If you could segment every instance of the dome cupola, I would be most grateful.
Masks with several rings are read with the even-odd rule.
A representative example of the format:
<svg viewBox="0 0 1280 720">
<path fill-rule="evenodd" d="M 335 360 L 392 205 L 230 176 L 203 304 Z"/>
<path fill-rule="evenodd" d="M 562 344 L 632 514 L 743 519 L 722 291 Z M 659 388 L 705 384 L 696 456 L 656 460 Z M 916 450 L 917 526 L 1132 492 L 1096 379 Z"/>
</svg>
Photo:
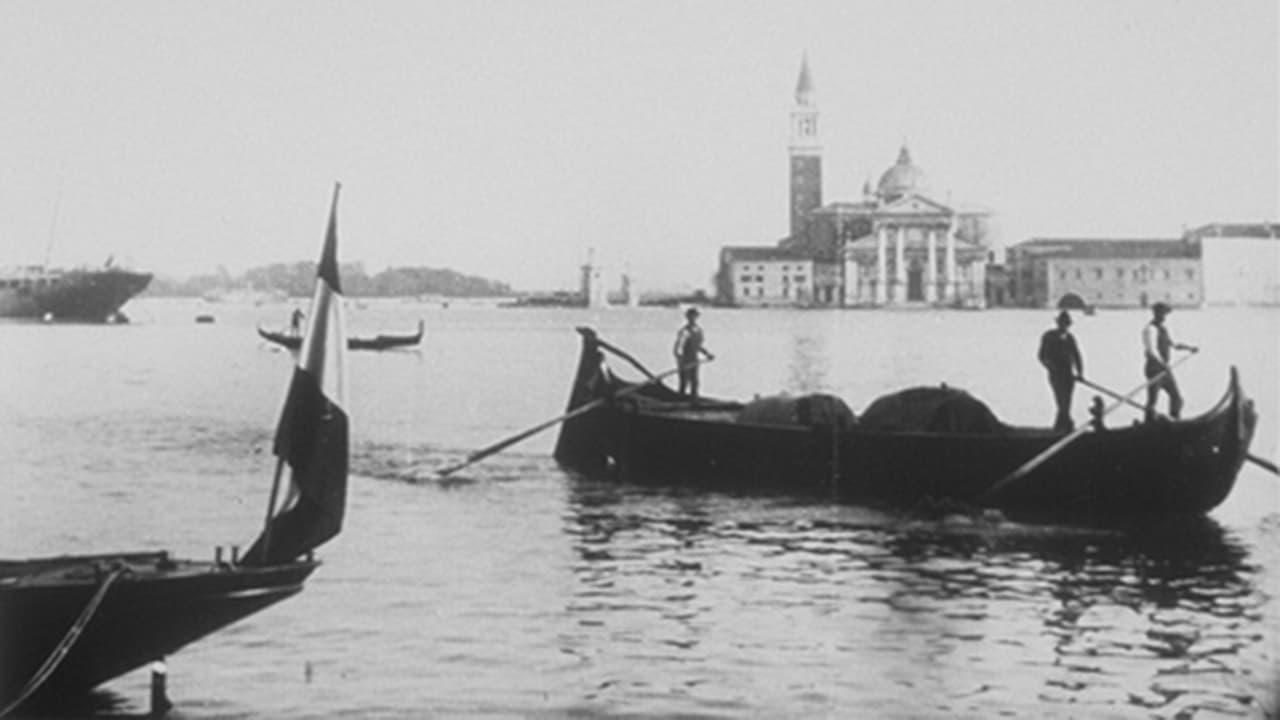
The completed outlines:
<svg viewBox="0 0 1280 720">
<path fill-rule="evenodd" d="M 895 200 L 909 193 L 921 191 L 925 185 L 924 172 L 912 162 L 908 148 L 904 145 L 901 149 L 896 163 L 883 173 L 878 184 L 878 195 L 886 202 Z"/>
</svg>

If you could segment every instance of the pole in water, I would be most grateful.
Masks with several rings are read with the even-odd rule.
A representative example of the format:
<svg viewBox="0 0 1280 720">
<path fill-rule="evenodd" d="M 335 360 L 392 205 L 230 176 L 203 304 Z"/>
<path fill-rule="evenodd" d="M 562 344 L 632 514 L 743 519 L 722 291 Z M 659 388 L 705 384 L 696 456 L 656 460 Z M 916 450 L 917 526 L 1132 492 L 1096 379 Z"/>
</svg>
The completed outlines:
<svg viewBox="0 0 1280 720">
<path fill-rule="evenodd" d="M 161 659 L 154 661 L 151 665 L 150 710 L 150 717 L 157 718 L 165 716 L 172 705 L 167 696 L 167 668 L 165 662 Z"/>
</svg>

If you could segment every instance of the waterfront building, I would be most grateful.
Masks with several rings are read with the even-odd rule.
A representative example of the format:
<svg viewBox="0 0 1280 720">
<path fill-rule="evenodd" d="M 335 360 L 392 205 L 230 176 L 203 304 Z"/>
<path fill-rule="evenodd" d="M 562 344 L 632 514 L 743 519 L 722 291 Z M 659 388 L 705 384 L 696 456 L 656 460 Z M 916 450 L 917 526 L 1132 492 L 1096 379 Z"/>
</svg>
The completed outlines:
<svg viewBox="0 0 1280 720">
<path fill-rule="evenodd" d="M 806 307 L 813 304 L 813 295 L 815 264 L 813 259 L 795 251 L 772 247 L 741 246 L 722 248 L 721 264 L 722 273 L 726 273 L 731 284 L 729 304 L 744 307 L 797 306 Z"/>
<path fill-rule="evenodd" d="M 983 307 L 986 303 L 985 269 L 994 256 L 989 244 L 989 211 L 977 208 L 961 208 L 930 196 L 923 170 L 913 162 L 908 146 L 901 146 L 896 162 L 882 173 L 876 186 L 866 183 L 860 200 L 824 203 L 822 188 L 822 144 L 813 78 L 806 58 L 802 62 L 791 111 L 789 198 L 790 234 L 772 246 L 727 246 L 722 248 L 717 279 L 717 299 L 724 304 L 754 306 L 781 305 L 831 307 Z"/>
<path fill-rule="evenodd" d="M 1008 248 L 1007 259 L 1009 304 L 1024 307 L 1146 307 L 1158 301 L 1177 307 L 1198 307 L 1205 301 L 1199 244 L 1189 239 L 1123 239 L 1035 238 Z"/>
<path fill-rule="evenodd" d="M 1207 305 L 1280 305 L 1280 223 L 1231 224 L 1225 223 L 1214 223 L 1191 230 L 1185 236 L 1188 241 L 1199 245 L 1203 276 L 1203 299 Z"/>
</svg>

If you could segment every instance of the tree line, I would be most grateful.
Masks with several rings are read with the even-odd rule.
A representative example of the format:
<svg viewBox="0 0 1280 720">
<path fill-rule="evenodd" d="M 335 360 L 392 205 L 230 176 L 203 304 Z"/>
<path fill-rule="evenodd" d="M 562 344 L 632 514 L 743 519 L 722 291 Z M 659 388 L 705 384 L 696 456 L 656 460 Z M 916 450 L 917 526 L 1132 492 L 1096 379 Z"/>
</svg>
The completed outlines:
<svg viewBox="0 0 1280 720">
<path fill-rule="evenodd" d="M 352 297 L 396 297 L 430 295 L 453 297 L 502 297 L 514 294 L 508 284 L 447 269 L 420 267 L 389 268 L 372 275 L 367 274 L 361 263 L 341 264 L 340 271 L 343 294 Z M 150 284 L 147 293 L 152 296 L 199 297 L 213 293 L 243 290 L 268 293 L 280 293 L 293 297 L 309 297 L 314 288 L 316 270 L 314 262 L 276 263 L 251 269 L 237 275 L 220 266 L 216 273 L 179 279 L 156 276 Z"/>
</svg>

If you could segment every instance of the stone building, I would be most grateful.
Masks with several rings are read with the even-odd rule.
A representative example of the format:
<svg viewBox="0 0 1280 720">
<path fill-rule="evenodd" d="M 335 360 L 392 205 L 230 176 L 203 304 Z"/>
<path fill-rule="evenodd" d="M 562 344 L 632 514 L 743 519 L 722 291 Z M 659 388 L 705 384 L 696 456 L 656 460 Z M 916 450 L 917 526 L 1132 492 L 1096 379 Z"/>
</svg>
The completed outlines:
<svg viewBox="0 0 1280 720">
<path fill-rule="evenodd" d="M 1114 239 L 1036 238 L 1009 247 L 1007 258 L 1009 304 L 1024 307 L 1084 306 L 1089 307 L 1146 307 L 1158 301 L 1177 307 L 1198 307 L 1205 301 L 1199 244 L 1189 239 Z"/>
<path fill-rule="evenodd" d="M 729 246 L 722 248 L 717 279 L 717 300 L 730 305 L 785 305 L 831 307 L 983 307 L 986 303 L 985 270 L 990 259 L 988 210 L 958 207 L 930 196 L 923 172 L 904 144 L 895 163 L 882 173 L 876 186 L 865 183 L 861 199 L 823 204 L 822 179 L 822 144 L 812 75 L 806 58 L 802 63 L 791 110 L 789 200 L 790 234 L 772 246 Z"/>
<path fill-rule="evenodd" d="M 1233 224 L 1214 223 L 1189 231 L 1185 237 L 1188 241 L 1199 245 L 1203 275 L 1204 302 L 1209 305 L 1280 305 L 1280 223 Z"/>
</svg>

